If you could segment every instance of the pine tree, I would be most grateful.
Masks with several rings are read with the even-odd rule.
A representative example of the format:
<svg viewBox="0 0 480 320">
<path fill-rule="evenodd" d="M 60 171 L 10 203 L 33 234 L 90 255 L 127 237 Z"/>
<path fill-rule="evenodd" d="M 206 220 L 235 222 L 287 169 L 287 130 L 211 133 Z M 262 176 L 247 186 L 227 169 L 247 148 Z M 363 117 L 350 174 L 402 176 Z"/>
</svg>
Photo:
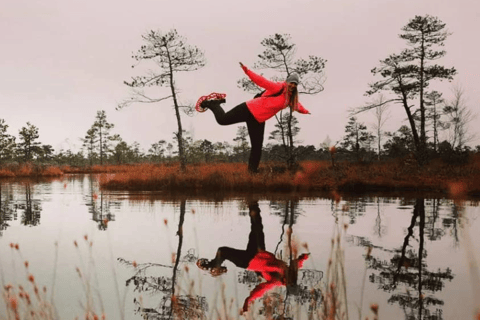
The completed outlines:
<svg viewBox="0 0 480 320">
<path fill-rule="evenodd" d="M 35 141 L 39 138 L 39 132 L 37 127 L 33 125 L 29 122 L 27 122 L 27 126 L 23 127 L 19 130 L 20 142 L 17 146 L 19 155 L 23 160 L 25 162 L 32 161 L 35 155 L 39 153 L 40 147 L 40 142 Z"/>
<path fill-rule="evenodd" d="M 146 44 L 142 45 L 133 58 L 140 62 L 145 61 L 153 61 L 159 68 L 159 70 L 152 70 L 148 72 L 146 76 L 138 76 L 133 78 L 131 82 L 124 82 L 125 84 L 134 89 L 133 96 L 120 104 L 119 108 L 125 107 L 133 103 L 157 103 L 171 98 L 173 101 L 178 130 L 175 134 L 178 145 L 178 153 L 182 171 L 186 171 L 186 158 L 182 125 L 180 113 L 180 109 L 191 109 L 191 106 L 182 105 L 179 101 L 179 92 L 175 80 L 177 72 L 193 71 L 205 66 L 204 54 L 196 47 L 188 45 L 183 37 L 179 35 L 175 29 L 165 33 L 158 31 L 150 31 L 144 35 L 142 37 Z M 164 86 L 169 87 L 171 94 L 158 98 L 150 98 L 142 89 L 152 86 Z"/>
<path fill-rule="evenodd" d="M 427 16 L 417 16 L 402 28 L 403 33 L 398 36 L 406 41 L 410 48 L 403 51 L 399 54 L 393 54 L 381 61 L 381 66 L 371 70 L 374 75 L 381 75 L 383 79 L 370 85 L 371 90 L 367 91 L 367 95 L 371 95 L 383 90 L 390 91 L 398 96 L 383 103 L 396 102 L 402 105 L 407 115 L 414 141 L 417 159 L 421 165 L 426 161 L 426 120 L 425 91 L 432 80 L 452 80 L 456 72 L 455 68 L 448 68 L 435 64 L 427 64 L 431 61 L 437 60 L 447 53 L 443 50 L 436 50 L 435 47 L 442 47 L 449 33 L 444 30 L 445 24 L 435 17 Z M 415 122 L 415 111 L 410 110 L 414 105 L 411 101 L 418 98 L 419 127 Z M 365 110 L 377 106 L 373 105 L 361 109 Z"/>
</svg>

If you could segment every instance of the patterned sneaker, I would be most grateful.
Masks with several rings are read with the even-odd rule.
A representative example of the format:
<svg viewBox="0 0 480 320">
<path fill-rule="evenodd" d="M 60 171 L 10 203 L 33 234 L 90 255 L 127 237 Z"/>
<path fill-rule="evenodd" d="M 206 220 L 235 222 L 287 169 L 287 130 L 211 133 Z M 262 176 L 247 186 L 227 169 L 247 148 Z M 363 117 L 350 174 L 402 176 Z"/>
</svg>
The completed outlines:
<svg viewBox="0 0 480 320">
<path fill-rule="evenodd" d="M 202 258 L 200 259 L 198 259 L 196 263 L 197 267 L 203 270 L 210 270 L 211 268 L 211 266 L 208 260 L 209 259 Z"/>
<path fill-rule="evenodd" d="M 220 276 L 221 275 L 227 272 L 227 268 L 223 266 L 215 267 L 208 259 L 203 258 L 199 259 L 198 259 L 196 263 L 197 267 L 201 269 L 202 270 L 207 271 L 214 277 Z"/>
<path fill-rule="evenodd" d="M 210 274 L 214 277 L 220 276 L 221 275 L 227 272 L 227 268 L 223 266 L 219 266 L 221 267 L 214 267 L 210 270 Z"/>
<path fill-rule="evenodd" d="M 227 100 L 225 100 L 226 94 L 216 93 L 212 93 L 209 95 L 200 97 L 197 102 L 195 106 L 195 109 L 199 112 L 205 112 L 208 108 L 208 102 L 213 100 L 217 100 L 221 103 L 223 103 Z"/>
</svg>

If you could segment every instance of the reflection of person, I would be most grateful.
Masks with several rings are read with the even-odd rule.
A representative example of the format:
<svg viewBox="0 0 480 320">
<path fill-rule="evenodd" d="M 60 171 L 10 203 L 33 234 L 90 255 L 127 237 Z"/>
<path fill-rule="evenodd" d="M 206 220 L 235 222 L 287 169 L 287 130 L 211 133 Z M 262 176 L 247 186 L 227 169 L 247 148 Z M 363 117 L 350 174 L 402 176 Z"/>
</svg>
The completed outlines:
<svg viewBox="0 0 480 320">
<path fill-rule="evenodd" d="M 202 97 L 198 101 L 196 107 L 197 111 L 203 112 L 207 109 L 212 110 L 217 122 L 221 125 L 228 125 L 245 122 L 247 126 L 251 144 L 251 149 L 249 161 L 249 172 L 257 172 L 261 156 L 262 146 L 264 137 L 265 121 L 269 119 L 281 110 L 289 106 L 293 110 L 305 114 L 310 114 L 310 112 L 304 108 L 298 100 L 298 93 L 297 86 L 299 83 L 299 76 L 295 73 L 290 74 L 284 82 L 273 82 L 268 80 L 261 76 L 256 74 L 240 63 L 241 67 L 249 78 L 257 85 L 267 90 L 260 97 L 242 103 L 226 113 L 220 105 L 224 101 L 225 94 L 214 94 Z"/>
<path fill-rule="evenodd" d="M 302 267 L 304 261 L 308 258 L 308 254 L 302 254 L 296 260 L 291 260 L 289 266 L 283 261 L 276 258 L 275 255 L 265 250 L 265 245 L 262 220 L 258 203 L 254 202 L 249 205 L 249 212 L 251 224 L 251 229 L 248 244 L 246 250 L 240 250 L 228 247 L 220 247 L 217 251 L 216 256 L 213 260 L 201 259 L 197 260 L 197 266 L 202 269 L 210 271 L 211 274 L 215 276 L 226 272 L 228 270 L 222 264 L 226 259 L 232 262 L 238 267 L 255 272 L 267 281 L 256 286 L 245 300 L 242 311 L 246 312 L 250 303 L 256 299 L 261 297 L 268 291 L 278 286 L 287 286 L 287 289 L 294 289 L 297 285 L 297 280 L 298 268 Z"/>
</svg>

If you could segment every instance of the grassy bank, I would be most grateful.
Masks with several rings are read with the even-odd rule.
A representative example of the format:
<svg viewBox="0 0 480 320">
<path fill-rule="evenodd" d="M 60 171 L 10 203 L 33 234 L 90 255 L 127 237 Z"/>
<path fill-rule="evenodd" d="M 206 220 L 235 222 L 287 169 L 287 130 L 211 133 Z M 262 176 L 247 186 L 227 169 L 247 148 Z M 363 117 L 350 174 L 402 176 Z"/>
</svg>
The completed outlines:
<svg viewBox="0 0 480 320">
<path fill-rule="evenodd" d="M 2 166 L 0 169 L 0 178 L 14 178 L 37 177 L 55 177 L 62 176 L 65 172 L 59 168 L 55 166 L 41 165 L 36 165 L 28 163 L 26 164 L 13 164 Z"/>
<path fill-rule="evenodd" d="M 21 178 L 56 177 L 66 174 L 88 174 L 111 173 L 127 171 L 130 169 L 131 165 L 98 165 L 83 167 L 60 166 L 37 164 L 28 163 L 24 164 L 11 164 L 0 166 L 0 178 Z"/>
<path fill-rule="evenodd" d="M 480 196 L 480 156 L 472 156 L 469 163 L 462 165 L 450 165 L 440 161 L 433 161 L 424 167 L 401 161 L 363 163 L 340 162 L 333 165 L 327 161 L 306 161 L 300 163 L 300 168 L 295 172 L 287 171 L 281 164 L 263 163 L 260 167 L 260 173 L 253 175 L 248 173 L 246 163 L 206 163 L 189 165 L 186 172 L 180 172 L 179 163 L 118 165 L 98 165 L 87 167 L 53 166 L 26 164 L 4 166 L 0 168 L 0 178 L 57 177 L 67 174 L 100 174 L 100 187 L 110 190 L 190 192 L 198 193 L 207 192 L 295 192 L 328 192 L 337 191 L 350 192 L 391 191 L 416 191 L 476 196 Z"/>
<path fill-rule="evenodd" d="M 187 172 L 182 173 L 178 165 L 169 166 L 146 164 L 129 167 L 110 174 L 102 174 L 100 178 L 100 184 L 102 188 L 113 190 L 152 191 L 200 191 L 204 190 L 221 192 L 244 191 L 261 192 L 334 191 L 352 191 L 356 192 L 373 191 L 423 191 L 476 196 L 480 195 L 480 157 L 475 157 L 467 164 L 460 166 L 453 166 L 439 162 L 433 162 L 423 168 L 401 162 L 383 162 L 366 164 L 350 163 L 337 163 L 334 167 L 328 162 L 313 161 L 302 162 L 298 171 L 292 173 L 272 164 L 262 164 L 259 174 L 252 175 L 247 173 L 247 168 L 245 164 L 232 163 L 212 164 L 201 164 L 189 166 Z"/>
</svg>

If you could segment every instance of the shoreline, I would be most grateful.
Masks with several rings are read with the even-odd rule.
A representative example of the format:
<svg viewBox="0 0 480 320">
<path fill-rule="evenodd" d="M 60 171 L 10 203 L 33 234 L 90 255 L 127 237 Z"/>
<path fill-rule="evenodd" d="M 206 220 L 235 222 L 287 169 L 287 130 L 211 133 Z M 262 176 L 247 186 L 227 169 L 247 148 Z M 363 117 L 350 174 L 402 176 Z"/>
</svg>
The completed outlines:
<svg viewBox="0 0 480 320">
<path fill-rule="evenodd" d="M 480 157 L 476 157 L 468 165 L 456 166 L 439 163 L 432 163 L 422 168 L 396 161 L 386 162 L 373 162 L 368 164 L 344 162 L 338 163 L 334 166 L 328 161 L 302 161 L 297 172 L 288 172 L 281 164 L 267 163 L 261 165 L 259 174 L 249 174 L 245 163 L 210 163 L 190 164 L 185 172 L 181 172 L 178 163 L 158 164 L 149 163 L 121 165 L 95 165 L 91 167 L 81 167 L 38 165 L 31 164 L 0 167 L 0 180 L 58 178 L 70 174 L 93 174 L 98 175 L 100 187 L 105 190 L 114 191 L 157 191 L 171 193 L 191 193 L 195 194 L 218 193 L 230 194 L 235 193 L 249 193 L 310 194 L 314 193 L 329 194 L 335 197 L 336 192 L 357 194 L 385 192 L 390 193 L 411 193 L 418 192 L 447 197 L 467 197 L 480 198 Z"/>
</svg>

